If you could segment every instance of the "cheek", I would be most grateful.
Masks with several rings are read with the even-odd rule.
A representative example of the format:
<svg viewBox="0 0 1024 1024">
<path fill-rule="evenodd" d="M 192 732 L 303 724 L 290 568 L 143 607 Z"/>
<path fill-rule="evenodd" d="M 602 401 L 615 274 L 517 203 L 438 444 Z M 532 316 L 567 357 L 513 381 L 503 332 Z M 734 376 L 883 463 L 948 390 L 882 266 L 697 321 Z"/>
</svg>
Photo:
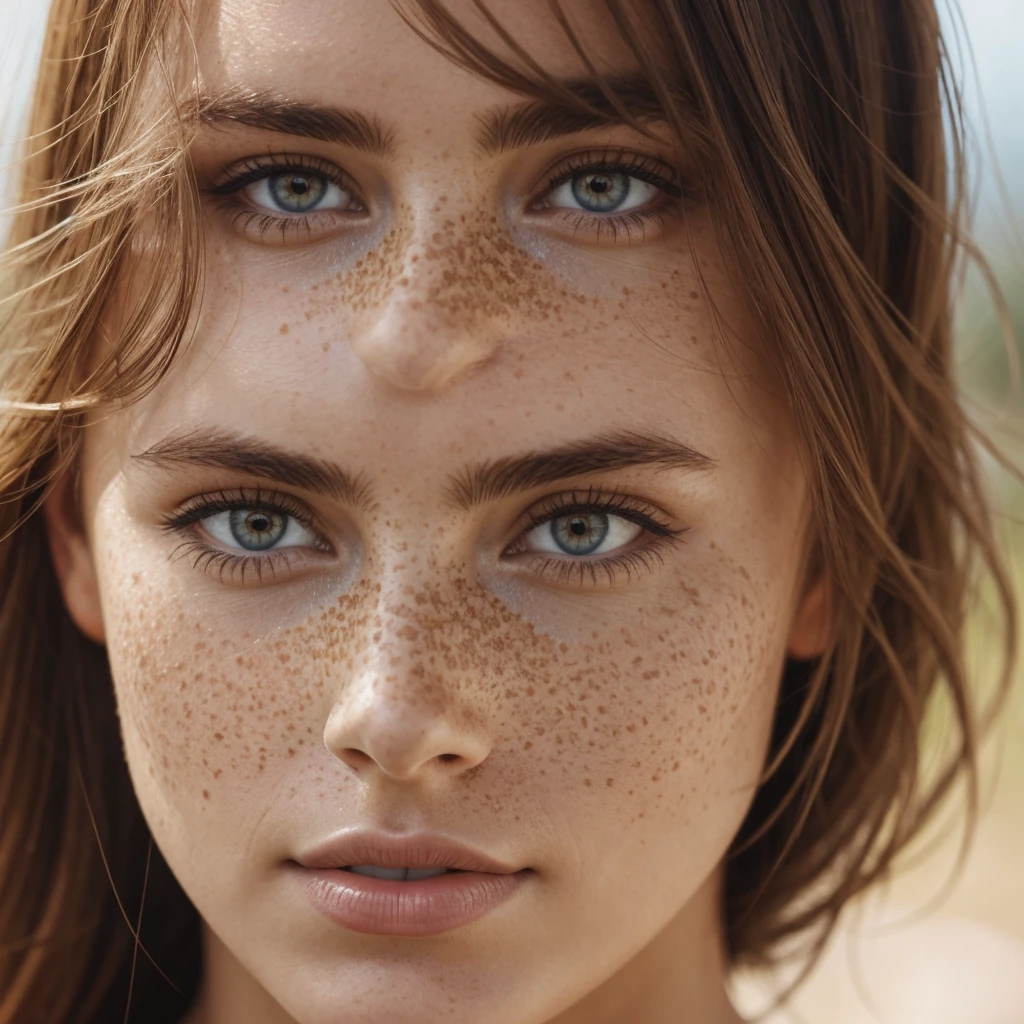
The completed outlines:
<svg viewBox="0 0 1024 1024">
<path fill-rule="evenodd" d="M 766 750 L 784 657 L 783 602 L 767 582 L 757 583 L 739 567 L 720 564 L 701 573 L 691 569 L 669 573 L 639 602 L 604 613 L 567 613 L 556 626 L 565 636 L 587 634 L 587 640 L 559 641 L 557 657 L 537 667 L 529 654 L 522 655 L 534 697 L 517 705 L 526 757 L 515 760 L 534 776 L 530 789 L 539 789 L 571 816 L 573 832 L 593 845 L 594 859 L 608 861 L 609 835 L 624 854 L 663 835 L 675 838 L 662 848 L 677 852 L 681 827 L 700 825 L 687 839 L 688 854 L 703 861 L 716 860 L 728 844 L 754 792 Z M 541 623 L 536 608 L 530 617 Z"/>
<path fill-rule="evenodd" d="M 313 699 L 306 679 L 290 671 L 288 654 L 259 653 L 259 639 L 243 629 L 225 628 L 204 609 L 161 589 L 147 587 L 148 580 L 125 587 L 132 600 L 116 615 L 114 628 L 108 631 L 108 645 L 128 763 L 141 802 L 155 832 L 193 834 L 194 829 L 216 828 L 226 805 L 232 805 L 235 821 L 267 794 L 253 782 L 262 775 L 273 781 L 281 760 L 297 757 L 316 739 L 313 718 L 305 718 Z"/>
<path fill-rule="evenodd" d="M 290 604 L 286 596 L 217 589 L 200 572 L 187 568 L 185 560 L 167 560 L 167 542 L 141 536 L 127 523 L 109 533 L 128 542 L 99 552 L 100 578 L 108 648 L 126 757 L 138 798 L 155 837 L 178 871 L 201 848 L 218 847 L 229 863 L 271 804 L 293 797 L 298 786 L 318 783 L 323 753 L 323 678 L 302 648 L 306 640 L 300 627 L 284 628 L 279 623 L 305 620 L 314 597 L 311 591 L 293 592 Z"/>
</svg>

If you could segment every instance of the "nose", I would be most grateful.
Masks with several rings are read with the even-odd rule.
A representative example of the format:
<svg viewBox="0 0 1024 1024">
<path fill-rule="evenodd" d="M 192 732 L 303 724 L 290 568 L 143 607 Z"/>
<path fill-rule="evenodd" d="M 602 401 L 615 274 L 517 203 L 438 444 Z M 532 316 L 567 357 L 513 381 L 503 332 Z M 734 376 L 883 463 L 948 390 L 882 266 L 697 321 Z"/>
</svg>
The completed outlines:
<svg viewBox="0 0 1024 1024">
<path fill-rule="evenodd" d="M 440 233 L 434 232 L 429 243 L 411 243 L 397 248 L 388 276 L 389 284 L 378 292 L 378 300 L 370 304 L 353 328 L 351 344 L 356 355 L 373 375 L 404 391 L 437 392 L 473 368 L 488 362 L 499 349 L 501 325 L 488 307 L 486 275 L 477 273 L 484 254 L 477 252 L 480 246 L 452 237 L 450 229 Z"/>
<path fill-rule="evenodd" d="M 356 773 L 368 779 L 375 772 L 399 781 L 414 781 L 462 774 L 482 763 L 491 751 L 491 740 L 486 719 L 473 704 L 472 685 L 428 670 L 417 647 L 416 631 L 397 624 L 389 631 L 386 625 L 374 633 L 375 642 L 354 677 L 345 681 L 325 724 L 324 742 L 328 749 Z"/>
<path fill-rule="evenodd" d="M 326 724 L 324 740 L 329 750 L 357 774 L 366 777 L 376 772 L 398 781 L 412 781 L 438 775 L 459 775 L 482 763 L 491 749 L 482 729 L 457 714 L 456 709 L 446 705 L 439 691 L 432 700 L 425 693 L 409 693 L 408 681 L 395 674 L 352 681 L 343 700 L 334 706 Z"/>
</svg>

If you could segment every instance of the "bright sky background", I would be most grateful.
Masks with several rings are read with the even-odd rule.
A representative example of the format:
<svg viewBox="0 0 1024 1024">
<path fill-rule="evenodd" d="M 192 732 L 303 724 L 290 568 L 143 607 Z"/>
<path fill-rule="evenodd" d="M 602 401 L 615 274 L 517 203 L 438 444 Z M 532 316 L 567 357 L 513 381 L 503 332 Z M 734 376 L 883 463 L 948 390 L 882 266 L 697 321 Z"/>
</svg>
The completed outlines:
<svg viewBox="0 0 1024 1024">
<path fill-rule="evenodd" d="M 986 107 L 990 136 L 1008 190 L 1015 198 L 1018 221 L 1024 220 L 1024 34 L 1024 0 L 961 0 L 962 14 L 973 50 L 978 84 Z M 22 113 L 32 86 L 48 5 L 42 0 L 0 0 L 0 168 L 11 160 L 10 140 L 19 136 Z M 991 204 L 992 188 L 989 176 L 983 178 L 983 201 L 978 228 L 1006 220 Z M 978 92 L 973 81 L 966 82 L 970 107 L 976 113 Z M 986 148 L 983 125 L 974 117 L 980 143 Z M 881 4 L 896 0 L 874 0 Z M 948 0 L 937 0 L 942 8 Z"/>
</svg>

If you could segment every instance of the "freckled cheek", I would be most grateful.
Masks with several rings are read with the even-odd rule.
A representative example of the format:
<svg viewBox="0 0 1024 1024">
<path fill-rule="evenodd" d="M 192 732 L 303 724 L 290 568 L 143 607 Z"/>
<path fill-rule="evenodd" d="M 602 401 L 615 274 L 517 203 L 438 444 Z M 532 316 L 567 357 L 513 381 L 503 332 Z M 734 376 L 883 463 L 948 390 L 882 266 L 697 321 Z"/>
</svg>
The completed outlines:
<svg viewBox="0 0 1024 1024">
<path fill-rule="evenodd" d="M 108 647 L 128 759 L 135 778 L 149 780 L 167 801 L 193 813 L 197 800 L 213 806 L 232 800 L 239 786 L 254 791 L 269 787 L 312 745 L 321 744 L 323 710 L 314 698 L 316 683 L 299 645 L 242 634 L 235 628 L 211 628 L 209 616 L 187 612 L 187 602 L 166 599 L 153 592 L 135 595 L 137 611 L 126 611 L 108 634 Z"/>
<path fill-rule="evenodd" d="M 781 663 L 772 624 L 755 612 L 754 605 L 726 588 L 704 603 L 696 591 L 660 609 L 651 605 L 605 639 L 558 645 L 558 655 L 532 674 L 528 653 L 521 663 L 530 682 L 520 703 L 522 748 L 531 760 L 519 761 L 542 788 L 546 777 L 553 794 L 570 788 L 584 818 L 599 805 L 606 819 L 633 824 L 646 817 L 700 816 L 720 796 L 738 808 L 751 795 L 768 737 Z"/>
</svg>

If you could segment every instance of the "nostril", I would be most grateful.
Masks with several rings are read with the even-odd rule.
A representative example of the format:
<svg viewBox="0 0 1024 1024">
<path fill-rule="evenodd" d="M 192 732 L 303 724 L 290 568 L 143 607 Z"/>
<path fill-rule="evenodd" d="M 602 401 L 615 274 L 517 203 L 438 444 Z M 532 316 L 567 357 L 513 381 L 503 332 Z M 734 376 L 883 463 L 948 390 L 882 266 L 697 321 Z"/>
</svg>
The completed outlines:
<svg viewBox="0 0 1024 1024">
<path fill-rule="evenodd" d="M 339 755 L 341 760 L 354 770 L 358 770 L 373 762 L 372 757 L 364 752 L 356 748 L 347 748 Z"/>
<path fill-rule="evenodd" d="M 446 753 L 439 755 L 439 760 L 445 763 L 450 763 L 459 759 L 459 755 L 454 753 Z"/>
</svg>

